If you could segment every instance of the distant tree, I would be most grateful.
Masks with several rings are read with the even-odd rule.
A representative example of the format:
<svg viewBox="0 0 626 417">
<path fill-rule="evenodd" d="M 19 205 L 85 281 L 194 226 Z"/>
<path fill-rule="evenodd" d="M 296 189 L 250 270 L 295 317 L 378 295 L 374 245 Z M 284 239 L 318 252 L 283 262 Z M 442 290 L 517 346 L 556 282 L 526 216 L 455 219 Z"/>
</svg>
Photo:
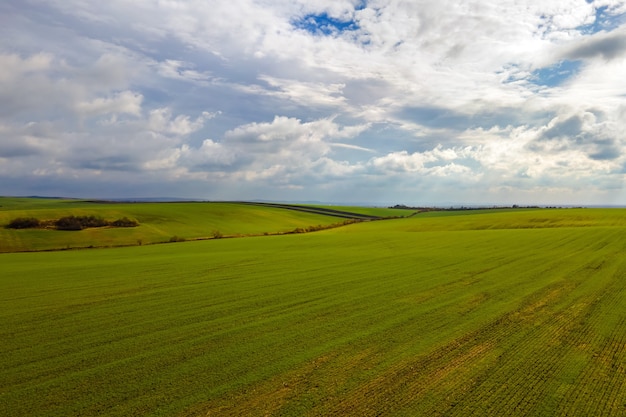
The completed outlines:
<svg viewBox="0 0 626 417">
<path fill-rule="evenodd" d="M 19 229 L 34 228 L 39 227 L 40 223 L 38 219 L 30 217 L 25 217 L 23 218 L 17 218 L 11 221 L 6 227 L 12 229 Z"/>
<path fill-rule="evenodd" d="M 138 226 L 138 222 L 134 220 L 128 219 L 127 217 L 123 217 L 123 218 L 110 222 L 110 225 L 116 227 L 134 227 Z"/>
<path fill-rule="evenodd" d="M 75 231 L 80 230 L 87 228 L 104 227 L 110 224 L 105 220 L 103 218 L 91 215 L 92 216 L 71 216 L 63 217 L 59 219 L 55 222 L 55 225 L 58 230 L 71 230 Z"/>
<path fill-rule="evenodd" d="M 76 231 L 84 229 L 79 218 L 75 216 L 66 216 L 68 217 L 63 217 L 59 219 L 55 222 L 55 225 L 58 230 Z"/>
<path fill-rule="evenodd" d="M 48 228 L 55 228 L 59 230 L 71 230 L 76 231 L 88 228 L 111 226 L 116 227 L 135 227 L 139 225 L 137 221 L 124 217 L 115 221 L 109 222 L 102 218 L 97 216 L 72 216 L 63 217 L 57 220 L 53 220 L 41 221 L 33 217 L 16 218 L 9 223 L 6 228 L 18 229 L 35 228 L 39 227 Z"/>
</svg>

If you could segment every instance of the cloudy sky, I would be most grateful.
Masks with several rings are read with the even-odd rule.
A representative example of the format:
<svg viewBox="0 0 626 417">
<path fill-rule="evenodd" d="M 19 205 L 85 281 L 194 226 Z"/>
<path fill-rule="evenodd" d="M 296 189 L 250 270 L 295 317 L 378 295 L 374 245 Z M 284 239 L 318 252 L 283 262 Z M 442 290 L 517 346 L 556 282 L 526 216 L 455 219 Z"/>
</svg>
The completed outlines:
<svg viewBox="0 0 626 417">
<path fill-rule="evenodd" d="M 128 197 L 173 197 L 218 200 L 253 199 L 388 204 L 626 204 L 626 2 L 607 0 L 116 0 L 97 2 L 80 0 L 3 0 L 0 4 L 0 194 L 111 198 Z"/>
</svg>

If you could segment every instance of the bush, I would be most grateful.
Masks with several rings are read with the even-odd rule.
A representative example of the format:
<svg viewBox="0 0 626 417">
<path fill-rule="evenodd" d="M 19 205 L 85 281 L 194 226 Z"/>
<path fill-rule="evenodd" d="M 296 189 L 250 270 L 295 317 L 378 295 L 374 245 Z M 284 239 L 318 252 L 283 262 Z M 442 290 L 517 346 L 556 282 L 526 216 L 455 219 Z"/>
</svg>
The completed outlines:
<svg viewBox="0 0 626 417">
<path fill-rule="evenodd" d="M 91 215 L 93 216 L 70 216 L 61 218 L 55 222 L 55 224 L 58 230 L 81 230 L 85 228 L 89 228 L 100 227 L 108 226 L 108 222 L 101 218 Z"/>
<path fill-rule="evenodd" d="M 139 225 L 137 221 L 129 219 L 126 217 L 110 222 L 107 221 L 100 217 L 92 216 L 68 216 L 55 220 L 41 221 L 35 218 L 16 218 L 9 223 L 5 228 L 17 229 L 21 229 L 43 227 L 53 227 L 59 230 L 70 230 L 75 231 L 90 228 L 110 226 L 117 227 L 135 227 Z"/>
<path fill-rule="evenodd" d="M 122 218 L 114 221 L 110 223 L 111 226 L 118 227 L 134 227 L 138 226 L 138 222 L 134 220 L 128 219 L 126 216 Z"/>
<path fill-rule="evenodd" d="M 13 229 L 18 229 L 35 228 L 39 227 L 40 223 L 38 219 L 30 217 L 31 218 L 17 218 L 11 221 L 6 227 Z"/>
<path fill-rule="evenodd" d="M 97 217 L 92 215 L 93 216 L 88 216 L 78 217 L 83 227 L 83 228 L 100 227 L 104 227 L 109 225 L 109 223 L 101 217 Z"/>
<path fill-rule="evenodd" d="M 57 220 L 55 223 L 56 228 L 59 230 L 66 230 L 73 231 L 82 230 L 83 227 L 79 218 L 75 216 L 68 216 Z"/>
</svg>

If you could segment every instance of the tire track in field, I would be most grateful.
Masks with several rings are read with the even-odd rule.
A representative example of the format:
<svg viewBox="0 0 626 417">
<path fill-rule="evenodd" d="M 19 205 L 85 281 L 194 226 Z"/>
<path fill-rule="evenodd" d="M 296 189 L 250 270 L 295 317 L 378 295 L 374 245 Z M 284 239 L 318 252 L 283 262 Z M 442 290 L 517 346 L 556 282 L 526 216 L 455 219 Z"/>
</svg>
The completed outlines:
<svg viewBox="0 0 626 417">
<path fill-rule="evenodd" d="M 418 359 L 393 366 L 380 376 L 365 383 L 343 396 L 342 400 L 319 415 L 357 415 L 364 416 L 386 414 L 394 410 L 410 409 L 412 404 L 417 404 L 423 409 L 419 402 L 428 402 L 426 395 L 435 387 L 439 390 L 446 388 L 451 392 L 456 392 L 459 387 L 458 381 L 468 381 L 474 367 L 480 366 L 482 362 L 492 362 L 497 355 L 495 348 L 510 334 L 539 317 L 554 300 L 566 296 L 565 286 L 553 285 L 543 289 L 537 299 L 526 303 L 519 309 L 499 318 L 478 330 L 465 335 Z M 432 404 L 435 408 L 443 404 Z"/>
<path fill-rule="evenodd" d="M 596 410 L 596 415 L 607 416 L 615 415 L 626 412 L 626 402 L 624 398 L 625 394 L 623 388 L 626 375 L 624 356 L 625 350 L 624 345 L 626 341 L 626 336 L 622 329 L 621 335 L 614 335 L 606 342 L 602 357 L 605 371 L 606 379 L 603 380 L 604 384 L 608 389 L 604 390 L 604 395 L 598 403 Z"/>
<path fill-rule="evenodd" d="M 498 387 L 495 383 L 490 387 L 483 387 L 484 391 L 489 392 L 492 397 L 506 399 L 495 407 L 491 406 L 481 414 L 488 415 L 509 415 L 514 412 L 525 413 L 542 413 L 546 415 L 557 415 L 557 409 L 567 402 L 569 393 L 565 392 L 568 388 L 580 386 L 583 381 L 561 382 L 560 378 L 569 378 L 579 372 L 576 368 L 572 369 L 566 368 L 572 366 L 571 359 L 579 357 L 590 337 L 591 330 L 597 325 L 589 320 L 600 305 L 604 306 L 605 295 L 614 293 L 615 280 L 610 280 L 596 293 L 585 293 L 584 299 L 576 299 L 570 302 L 563 308 L 556 310 L 545 323 L 540 324 L 537 330 L 528 334 L 528 339 L 537 342 L 515 344 L 509 349 L 521 352 L 527 351 L 526 360 L 522 357 L 513 363 L 501 363 L 487 379 L 491 381 L 505 380 L 508 372 L 507 387 Z M 472 398 L 472 402 L 489 404 L 489 398 Z M 514 387 L 511 398 L 507 400 L 505 394 Z M 594 274 L 586 274 L 583 279 L 594 279 Z M 455 413 L 455 415 L 470 415 L 473 413 L 461 414 Z M 572 415 L 571 411 L 562 415 Z M 532 352 L 540 356 L 533 357 Z"/>
<path fill-rule="evenodd" d="M 454 393 L 458 401 L 465 406 L 453 415 L 475 415 L 479 411 L 486 415 L 510 415 L 514 410 L 527 409 L 531 404 L 530 399 L 539 397 L 544 388 L 545 382 L 545 373 L 555 373 L 558 369 L 558 351 L 546 352 L 541 355 L 535 355 L 528 357 L 521 357 L 509 355 L 506 348 L 496 359 L 470 380 L 471 385 L 469 398 L 474 400 L 468 402 L 466 398 L 459 397 L 458 393 Z M 509 317 L 509 325 L 500 327 L 501 333 L 496 336 L 498 344 L 501 348 L 512 340 L 515 351 L 536 352 L 542 348 L 542 344 L 537 342 L 538 336 L 538 330 L 546 326 L 550 316 L 550 305 L 567 296 L 572 287 L 561 290 L 552 290 L 536 302 Z M 473 407 L 468 407 L 468 403 L 478 404 L 482 410 L 477 410 Z M 499 398 L 498 402 L 493 403 L 492 398 Z M 439 403 L 438 408 L 444 408 Z"/>
<path fill-rule="evenodd" d="M 622 415 L 626 414 L 625 385 L 626 373 L 624 367 L 624 357 L 626 353 L 624 347 L 625 339 L 623 322 L 619 331 L 620 335 L 613 335 L 604 342 L 598 353 L 594 354 L 594 358 L 581 376 L 581 380 L 575 392 L 569 397 L 573 400 L 568 408 L 563 409 L 559 415 L 580 415 L 609 416 Z"/>
<path fill-rule="evenodd" d="M 559 410 L 559 415 L 626 415 L 626 308 L 622 302 L 626 294 L 626 283 L 623 278 L 626 273 L 626 262 L 622 261 L 621 266 L 614 272 L 612 284 L 607 286 L 597 300 L 602 301 L 596 313 L 590 318 L 585 334 L 585 343 L 580 346 L 588 356 L 588 360 L 578 379 L 567 392 L 562 405 Z M 605 336 L 593 329 L 601 328 L 612 317 L 618 317 L 613 326 L 609 335 Z"/>
<path fill-rule="evenodd" d="M 488 404 L 487 400 L 479 394 L 487 392 L 490 397 L 496 389 L 482 390 L 478 389 L 484 384 L 485 374 L 480 372 L 470 373 L 458 381 L 451 380 L 449 386 L 446 397 L 434 403 L 431 408 L 425 409 L 420 408 L 420 413 L 424 415 L 446 415 L 450 413 L 457 415 L 476 415 L 480 410 L 476 410 L 476 405 Z M 519 337 L 526 327 L 527 322 L 536 320 L 536 316 L 542 314 L 551 300 L 559 296 L 564 290 L 556 288 L 549 291 L 542 297 L 524 308 L 511 313 L 508 317 L 503 317 L 485 337 L 491 338 L 496 349 L 500 349 L 501 343 L 513 335 L 517 335 L 523 343 L 531 340 L 529 337 Z M 507 357 L 494 353 L 483 369 L 491 369 L 496 366 L 500 367 L 505 366 Z M 469 391 L 474 398 L 474 408 L 463 403 L 463 398 Z M 523 397 L 511 399 L 515 402 L 519 403 L 523 402 Z M 506 386 L 498 386 L 503 392 L 507 390 Z M 517 382 L 509 380 L 511 384 Z M 475 398 L 478 394 L 479 398 Z"/>
<path fill-rule="evenodd" d="M 585 255 L 579 253 L 571 260 L 562 260 L 555 266 L 563 269 L 564 280 L 544 286 L 530 295 L 514 310 L 504 314 L 482 327 L 419 357 L 413 357 L 381 368 L 378 356 L 365 351 L 334 353 L 320 368 L 308 374 L 306 365 L 299 374 L 305 377 L 292 377 L 284 387 L 273 383 L 274 389 L 267 391 L 266 385 L 255 395 L 231 398 L 229 410 L 214 408 L 212 415 L 241 415 L 256 405 L 264 404 L 266 412 L 252 415 L 363 416 L 398 415 L 448 415 L 453 416 L 488 415 L 617 415 L 624 410 L 624 347 L 626 318 L 621 322 L 604 342 L 593 332 L 601 318 L 600 308 L 610 310 L 619 306 L 625 284 L 619 271 L 588 291 L 584 286 L 601 272 L 615 267 L 619 254 L 606 261 L 606 253 L 597 254 L 594 259 L 581 261 Z M 617 367 L 610 378 L 598 377 L 597 368 L 575 375 L 572 386 L 563 394 L 558 380 L 567 370 L 569 355 L 589 352 L 589 345 L 598 346 L 604 360 L 599 362 L 607 370 Z M 311 381 L 329 380 L 335 374 L 338 380 L 329 386 L 315 389 L 325 391 L 303 412 L 294 414 L 289 404 L 301 402 L 299 395 L 306 393 Z M 578 404 L 585 407 L 564 409 L 562 404 L 581 392 L 579 386 L 589 382 L 594 385 Z M 555 263 L 543 267 L 544 272 L 554 270 Z M 372 373 L 363 376 L 363 369 L 373 369 Z"/>
<path fill-rule="evenodd" d="M 532 331 L 526 336 L 530 343 L 516 343 L 508 349 L 519 352 L 529 352 L 525 356 L 513 355 L 518 358 L 515 362 L 501 363 L 493 370 L 489 370 L 490 374 L 486 379 L 490 381 L 507 381 L 505 386 L 498 387 L 494 382 L 489 389 L 483 387 L 484 391 L 490 392 L 492 397 L 504 399 L 499 404 L 494 402 L 485 410 L 484 415 L 508 415 L 515 411 L 524 414 L 531 413 L 543 413 L 547 415 L 555 415 L 555 410 L 563 400 L 563 393 L 558 378 L 573 371 L 564 368 L 569 364 L 568 360 L 584 345 L 590 323 L 587 318 L 596 309 L 596 305 L 601 298 L 595 293 L 587 294 L 583 300 L 568 301 L 567 305 L 556 310 L 542 323 L 538 326 L 536 331 Z M 583 267 L 578 273 L 585 276 L 577 280 L 594 279 L 593 274 L 583 273 L 587 268 Z M 490 404 L 489 398 L 472 398 L 472 402 Z M 608 282 L 604 292 L 608 292 L 612 282 Z M 506 394 L 510 390 L 514 391 L 508 400 Z M 532 356 L 534 352 L 537 357 Z"/>
<path fill-rule="evenodd" d="M 562 359 L 570 347 L 566 342 L 577 341 L 581 320 L 595 307 L 592 301 L 574 310 L 569 299 L 582 280 L 593 276 L 595 269 L 582 266 L 569 271 L 577 278 L 544 287 L 519 308 L 477 331 L 465 336 L 418 361 L 393 367 L 379 378 L 371 381 L 345 396 L 345 400 L 325 415 L 376 415 L 382 405 L 398 410 L 418 408 L 423 415 L 464 414 L 451 411 L 458 404 L 454 397 L 462 397 L 468 390 L 474 390 L 472 397 L 481 392 L 481 380 L 471 368 L 483 367 L 498 374 L 496 380 L 508 382 L 496 391 L 484 392 L 500 400 L 487 407 L 491 415 L 504 415 L 516 412 L 524 414 L 544 406 L 545 394 L 554 383 L 554 378 L 562 372 L 565 365 Z M 529 353 L 525 355 L 505 355 L 499 359 L 495 348 L 508 345 L 511 337 L 519 339 L 510 347 L 516 351 Z M 447 392 L 451 395 L 446 401 L 435 401 L 431 408 L 422 404 L 428 402 L 427 393 L 432 393 L 434 386 L 438 393 Z M 501 372 L 497 369 L 504 369 L 511 373 L 510 378 Z"/>
</svg>

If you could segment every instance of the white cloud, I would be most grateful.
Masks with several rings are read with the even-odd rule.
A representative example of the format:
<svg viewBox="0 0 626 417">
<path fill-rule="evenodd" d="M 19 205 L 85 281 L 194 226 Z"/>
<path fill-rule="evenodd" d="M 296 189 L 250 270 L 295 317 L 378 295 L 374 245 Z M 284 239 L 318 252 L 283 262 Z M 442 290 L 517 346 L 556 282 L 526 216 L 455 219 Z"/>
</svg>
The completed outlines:
<svg viewBox="0 0 626 417">
<path fill-rule="evenodd" d="M 113 53 L 107 50 L 106 45 L 103 45 L 103 52 L 94 63 L 84 68 L 72 68 L 70 73 L 74 78 L 75 82 L 78 82 L 90 91 L 97 92 L 108 92 L 112 89 L 120 89 L 125 87 L 129 84 L 133 77 L 138 74 L 137 62 L 133 62 L 132 58 L 125 55 L 123 50 Z M 98 42 L 90 42 L 95 44 Z"/>
<path fill-rule="evenodd" d="M 130 91 L 124 91 L 110 98 L 99 98 L 89 101 L 78 103 L 76 107 L 79 113 L 89 116 L 96 116 L 108 114 L 127 114 L 139 116 L 141 112 L 141 106 L 143 99 L 143 95 Z"/>
<path fill-rule="evenodd" d="M 369 124 L 354 126 L 341 126 L 334 122 L 333 117 L 304 123 L 299 119 L 282 116 L 275 116 L 274 120 L 270 123 L 253 123 L 244 125 L 225 133 L 224 138 L 228 140 L 252 143 L 257 143 L 279 141 L 287 142 L 288 146 L 293 146 L 294 143 L 303 144 L 303 143 L 318 144 L 327 150 L 325 139 L 351 138 L 357 135 L 368 128 Z"/>
<path fill-rule="evenodd" d="M 209 72 L 202 72 L 191 69 L 194 65 L 192 64 L 177 60 L 167 59 L 157 65 L 158 69 L 157 70 L 159 74 L 165 77 L 191 82 L 195 82 L 204 85 L 214 80 L 212 76 Z"/>
<path fill-rule="evenodd" d="M 343 148 L 353 150 L 357 150 L 366 152 L 371 153 L 375 153 L 376 151 L 372 149 L 355 145 L 353 145 L 342 143 L 333 143 L 332 142 L 331 147 Z"/>
<path fill-rule="evenodd" d="M 345 104 L 345 98 L 341 93 L 346 84 L 335 83 L 327 85 L 322 83 L 302 82 L 291 80 L 279 79 L 269 76 L 263 75 L 259 78 L 273 88 L 272 90 L 265 89 L 259 91 L 265 94 L 282 98 L 293 101 L 299 104 L 310 106 L 321 106 L 340 107 Z"/>
<path fill-rule="evenodd" d="M 5 6 L 13 17 L 0 30 L 0 152 L 5 172 L 58 181 L 96 173 L 115 188 L 118 173 L 133 170 L 136 179 L 157 184 L 176 181 L 176 190 L 203 192 L 197 180 L 233 190 L 276 190 L 284 199 L 307 192 L 338 196 L 351 189 L 372 187 L 390 196 L 445 199 L 446 189 L 468 198 L 509 198 L 519 189 L 527 199 L 566 195 L 565 191 L 595 186 L 592 198 L 604 198 L 621 184 L 626 162 L 624 137 L 626 49 L 622 1 L 470 1 L 404 2 L 385 0 L 257 1 L 144 0 L 91 3 L 77 0 L 32 1 L 28 8 L 15 1 Z M 568 70 L 558 75 L 559 64 Z"/>
<path fill-rule="evenodd" d="M 53 58 L 52 54 L 46 53 L 39 53 L 28 57 L 23 58 L 17 54 L 0 54 L 0 82 L 7 83 L 16 80 L 22 75 L 45 71 L 50 68 Z"/>
<path fill-rule="evenodd" d="M 181 136 L 186 136 L 201 129 L 204 125 L 206 121 L 216 117 L 215 113 L 204 112 L 193 121 L 188 115 L 178 115 L 174 117 L 172 113 L 172 109 L 167 108 L 159 108 L 150 111 L 146 127 L 150 130 L 158 133 L 171 134 Z"/>
</svg>

